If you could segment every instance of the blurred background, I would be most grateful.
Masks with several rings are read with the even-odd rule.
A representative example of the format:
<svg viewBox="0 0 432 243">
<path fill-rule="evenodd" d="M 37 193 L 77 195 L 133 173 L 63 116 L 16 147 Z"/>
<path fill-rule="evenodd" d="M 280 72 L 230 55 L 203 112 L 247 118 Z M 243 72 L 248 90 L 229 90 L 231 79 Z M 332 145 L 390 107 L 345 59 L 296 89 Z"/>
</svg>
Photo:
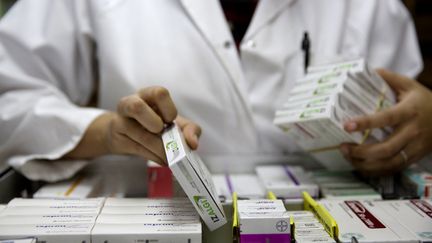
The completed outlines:
<svg viewBox="0 0 432 243">
<path fill-rule="evenodd" d="M 407 7 L 413 17 L 416 27 L 419 39 L 421 49 L 424 61 L 424 69 L 418 78 L 420 82 L 421 82 L 430 88 L 432 88 L 432 0 L 401 0 Z M 16 0 L 0 0 L 0 16 L 3 16 Z"/>
<path fill-rule="evenodd" d="M 403 1 L 411 13 L 413 17 L 415 23 L 423 57 L 424 61 L 424 69 L 419 78 L 420 81 L 430 88 L 432 88 L 432 1 L 428 0 L 405 0 Z"/>
</svg>

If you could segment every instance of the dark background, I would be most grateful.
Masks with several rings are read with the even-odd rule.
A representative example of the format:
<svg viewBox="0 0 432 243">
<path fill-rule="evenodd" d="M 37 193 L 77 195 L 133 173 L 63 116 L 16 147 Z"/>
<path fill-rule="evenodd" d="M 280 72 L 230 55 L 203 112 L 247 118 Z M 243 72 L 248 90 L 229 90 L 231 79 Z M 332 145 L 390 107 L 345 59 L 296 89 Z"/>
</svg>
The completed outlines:
<svg viewBox="0 0 432 243">
<path fill-rule="evenodd" d="M 424 62 L 424 68 L 418 79 L 421 82 L 430 88 L 432 88 L 432 0 L 404 0 L 404 2 L 413 17 L 416 27 Z"/>
</svg>

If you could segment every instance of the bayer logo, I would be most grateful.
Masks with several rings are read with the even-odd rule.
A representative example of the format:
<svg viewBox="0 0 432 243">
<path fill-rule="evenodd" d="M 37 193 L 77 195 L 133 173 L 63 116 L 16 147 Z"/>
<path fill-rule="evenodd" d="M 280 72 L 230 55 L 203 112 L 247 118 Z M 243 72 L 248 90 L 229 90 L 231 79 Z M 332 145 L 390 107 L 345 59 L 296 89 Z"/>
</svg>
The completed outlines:
<svg viewBox="0 0 432 243">
<path fill-rule="evenodd" d="M 281 232 L 285 232 L 288 228 L 289 226 L 287 222 L 283 220 L 281 220 L 277 222 L 275 226 L 275 227 L 277 230 L 277 231 Z"/>
</svg>

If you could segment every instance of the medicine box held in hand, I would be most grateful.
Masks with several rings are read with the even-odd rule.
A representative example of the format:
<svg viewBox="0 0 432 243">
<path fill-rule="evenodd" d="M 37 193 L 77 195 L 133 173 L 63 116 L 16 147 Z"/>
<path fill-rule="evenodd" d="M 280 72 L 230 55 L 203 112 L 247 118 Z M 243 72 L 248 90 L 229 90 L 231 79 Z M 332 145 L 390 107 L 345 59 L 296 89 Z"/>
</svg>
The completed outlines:
<svg viewBox="0 0 432 243">
<path fill-rule="evenodd" d="M 225 216 L 222 206 L 215 189 L 212 179 L 212 177 L 204 163 L 197 154 L 188 147 L 182 133 L 180 128 L 175 124 L 167 128 L 162 135 L 162 138 L 167 158 L 168 164 L 174 175 L 207 226 L 210 230 L 214 230 L 222 226 L 227 222 Z"/>
<path fill-rule="evenodd" d="M 294 86 L 287 95 L 287 99 L 284 105 L 276 111 L 274 123 L 282 129 L 303 149 L 329 169 L 353 169 L 339 151 L 339 145 L 344 142 L 361 144 L 366 143 L 372 143 L 384 140 L 392 131 L 391 127 L 376 128 L 363 132 L 357 132 L 349 133 L 344 130 L 343 123 L 353 118 L 374 113 L 392 107 L 396 102 L 396 97 L 389 85 L 373 70 L 368 67 L 364 60 L 360 59 L 321 67 L 309 68 L 308 75 L 296 82 Z"/>
</svg>

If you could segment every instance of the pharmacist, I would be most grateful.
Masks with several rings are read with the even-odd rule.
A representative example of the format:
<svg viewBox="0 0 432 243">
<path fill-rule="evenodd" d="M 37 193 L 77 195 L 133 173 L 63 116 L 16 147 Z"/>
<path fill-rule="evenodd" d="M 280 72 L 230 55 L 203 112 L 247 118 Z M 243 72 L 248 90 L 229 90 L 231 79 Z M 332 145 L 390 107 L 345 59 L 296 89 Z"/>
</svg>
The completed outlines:
<svg viewBox="0 0 432 243">
<path fill-rule="evenodd" d="M 31 179 L 55 180 L 70 176 L 83 167 L 90 160 L 104 154 L 124 154 L 135 155 L 163 163 L 164 156 L 159 135 L 164 123 L 171 122 L 177 115 L 189 144 L 196 148 L 213 171 L 250 167 L 254 163 L 284 161 L 300 148 L 272 123 L 274 111 L 283 101 L 293 82 L 304 74 L 306 57 L 310 66 L 360 57 L 365 57 L 372 66 L 385 68 L 413 78 L 423 69 L 414 27 L 409 14 L 399 0 L 376 1 L 372 0 L 269 0 L 257 1 L 199 0 L 155 1 L 125 0 L 39 0 L 20 0 L 0 22 L 0 161 L 6 161 Z M 413 152 L 407 147 L 404 151 L 408 154 Z"/>
</svg>

